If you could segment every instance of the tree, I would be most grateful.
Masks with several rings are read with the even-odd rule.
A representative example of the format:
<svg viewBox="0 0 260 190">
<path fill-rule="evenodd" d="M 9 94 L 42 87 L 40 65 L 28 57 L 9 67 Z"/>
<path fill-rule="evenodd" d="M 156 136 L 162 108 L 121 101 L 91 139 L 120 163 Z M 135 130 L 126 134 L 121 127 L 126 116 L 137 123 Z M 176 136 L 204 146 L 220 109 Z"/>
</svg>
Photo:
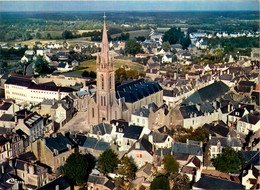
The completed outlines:
<svg viewBox="0 0 260 190">
<path fill-rule="evenodd" d="M 151 183 L 150 190 L 170 190 L 170 187 L 168 178 L 165 176 L 157 176 Z"/>
<path fill-rule="evenodd" d="M 38 57 L 37 58 L 34 64 L 34 68 L 35 72 L 43 74 L 47 74 L 51 72 L 50 68 L 49 67 L 48 62 L 45 60 L 40 56 Z"/>
<path fill-rule="evenodd" d="M 193 33 L 197 32 L 197 28 L 193 27 L 189 27 L 187 31 L 187 34 Z"/>
<path fill-rule="evenodd" d="M 209 141 L 206 146 L 205 148 L 204 157 L 204 166 L 208 167 L 209 166 L 212 164 L 211 161 L 210 149 L 211 145 L 210 141 Z"/>
<path fill-rule="evenodd" d="M 90 71 L 89 76 L 91 78 L 96 78 L 96 73 L 94 71 Z"/>
<path fill-rule="evenodd" d="M 118 168 L 118 173 L 122 175 L 126 176 L 127 179 L 134 179 L 136 171 L 137 171 L 137 167 L 133 160 L 132 161 L 129 157 L 125 156 L 120 160 L 120 164 Z"/>
<path fill-rule="evenodd" d="M 213 164 L 216 168 L 217 170 L 228 173 L 238 173 L 241 169 L 243 165 L 244 161 L 244 159 L 241 153 L 240 152 L 236 152 L 233 148 L 227 147 L 227 149 L 226 147 L 222 153 L 223 154 L 218 155 L 216 159 L 213 160 Z"/>
<path fill-rule="evenodd" d="M 167 41 L 168 42 L 163 42 L 162 47 L 164 49 L 171 49 L 170 43 Z"/>
<path fill-rule="evenodd" d="M 125 52 L 128 54 L 130 54 L 134 56 L 135 55 L 138 53 L 142 53 L 143 52 L 141 44 L 136 41 L 137 40 L 131 39 L 127 41 L 125 45 Z"/>
<path fill-rule="evenodd" d="M 166 155 L 164 158 L 163 163 L 164 161 L 164 168 L 167 172 L 171 174 L 175 174 L 178 173 L 179 168 L 179 164 L 175 158 L 176 157 L 174 157 L 171 155 Z"/>
<path fill-rule="evenodd" d="M 106 150 L 102 153 L 98 159 L 98 167 L 102 173 L 111 173 L 115 171 L 119 162 L 117 155 L 113 150 L 109 149 Z"/>
<path fill-rule="evenodd" d="M 78 185 L 80 185 L 87 181 L 88 171 L 88 162 L 87 158 L 83 155 L 79 153 L 72 153 L 67 159 L 63 169 L 66 176 L 71 180 Z"/>
<path fill-rule="evenodd" d="M 62 38 L 65 39 L 69 39 L 73 38 L 73 35 L 71 31 L 69 31 L 65 30 L 62 34 Z"/>
<path fill-rule="evenodd" d="M 82 76 L 83 77 L 89 77 L 89 72 L 87 71 L 83 71 Z"/>
<path fill-rule="evenodd" d="M 164 33 L 163 37 L 163 41 L 165 42 L 169 42 L 170 44 L 181 43 L 182 40 L 184 36 L 184 33 L 180 31 L 182 30 L 175 28 L 177 27 L 172 27 L 172 28 Z"/>
<path fill-rule="evenodd" d="M 36 34 L 36 38 L 39 39 L 41 39 L 42 35 L 41 37 L 41 33 L 37 32 Z"/>
<path fill-rule="evenodd" d="M 49 33 L 47 33 L 47 37 L 45 38 L 49 39 L 52 39 L 51 34 Z"/>
<path fill-rule="evenodd" d="M 172 190 L 182 190 L 186 189 L 189 190 L 190 188 L 189 181 L 190 183 L 189 178 L 186 174 L 182 175 L 183 174 L 178 174 L 173 180 L 173 186 Z"/>
</svg>

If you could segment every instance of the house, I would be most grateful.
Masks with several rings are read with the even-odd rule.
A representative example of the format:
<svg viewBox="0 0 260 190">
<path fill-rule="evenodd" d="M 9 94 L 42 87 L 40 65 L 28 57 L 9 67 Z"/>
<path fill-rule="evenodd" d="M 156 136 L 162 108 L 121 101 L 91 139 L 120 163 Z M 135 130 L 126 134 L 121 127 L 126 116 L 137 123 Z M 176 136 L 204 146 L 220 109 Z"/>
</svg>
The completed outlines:
<svg viewBox="0 0 260 190">
<path fill-rule="evenodd" d="M 162 58 L 162 63 L 172 63 L 172 56 L 167 54 L 165 54 Z"/>
<path fill-rule="evenodd" d="M 27 188 L 31 188 L 33 187 L 35 188 L 40 187 L 48 183 L 49 181 L 48 172 L 48 168 L 24 160 L 16 159 L 15 162 L 15 167 L 18 178 L 19 176 L 24 182 L 23 187 L 27 189 Z"/>
<path fill-rule="evenodd" d="M 124 134 L 122 139 L 117 139 L 117 145 L 119 146 L 119 150 L 121 151 L 125 151 L 129 150 L 129 149 L 138 139 L 142 137 L 142 136 L 145 132 L 145 128 L 144 128 L 140 126 L 131 125 L 125 129 Z M 148 129 L 146 130 L 150 132 L 150 130 Z"/>
<path fill-rule="evenodd" d="M 33 142 L 39 138 L 41 138 L 44 134 L 45 129 L 44 122 L 44 118 L 40 115 L 36 113 L 38 112 L 33 112 L 23 119 L 19 119 L 16 127 L 17 131 L 19 129 L 23 131 L 24 133 L 30 137 L 30 142 Z"/>
<path fill-rule="evenodd" d="M 253 113 L 249 113 L 241 118 L 238 122 L 237 120 L 237 128 L 238 132 L 240 132 L 244 134 L 248 134 L 250 130 L 251 131 L 254 133 L 259 130 L 260 130 L 260 114 L 259 112 L 255 112 Z"/>
<path fill-rule="evenodd" d="M 100 123 L 100 124 L 93 126 L 92 129 L 91 133 L 88 135 L 91 137 L 93 137 L 97 139 L 101 139 L 105 142 L 106 142 L 110 143 L 112 140 L 112 134 L 111 136 L 112 129 L 112 125 L 105 123 Z"/>
<path fill-rule="evenodd" d="M 77 44 L 77 45 L 74 46 L 73 51 L 77 53 L 81 53 L 82 51 L 82 47 L 81 46 Z"/>
<path fill-rule="evenodd" d="M 83 134 L 75 133 L 77 134 L 72 135 L 71 133 L 70 138 L 77 146 L 78 146 L 81 153 L 84 154 L 88 153 L 92 154 L 95 158 L 98 158 L 105 150 L 110 149 L 111 149 L 111 147 L 109 143 L 105 142 L 102 140 L 91 137 L 89 137 Z"/>
<path fill-rule="evenodd" d="M 136 171 L 136 178 L 144 177 L 146 179 L 144 180 L 151 181 L 152 181 L 152 177 L 153 173 L 157 170 L 156 169 L 151 163 L 146 163 L 148 164 L 143 165 L 141 168 Z"/>
<path fill-rule="evenodd" d="M 154 117 L 154 113 L 156 112 L 158 108 L 156 104 L 152 103 L 150 104 L 142 107 L 137 110 L 132 114 L 131 115 L 131 124 L 136 124 L 134 125 L 142 126 L 146 128 L 150 128 L 151 130 L 152 125 L 151 120 L 152 122 L 152 117 Z"/>
<path fill-rule="evenodd" d="M 66 124 L 72 118 L 74 113 L 75 113 L 75 110 L 73 106 L 73 100 L 67 96 L 60 100 L 55 100 L 45 99 L 42 101 L 40 106 L 39 109 L 35 109 L 42 115 L 50 115 L 53 121 L 54 121 L 60 125 L 60 127 Z"/>
<path fill-rule="evenodd" d="M 135 58 L 145 58 L 151 56 L 151 54 L 147 54 L 139 53 L 135 55 Z"/>
<path fill-rule="evenodd" d="M 12 152 L 12 156 L 15 157 L 19 156 L 20 154 L 24 153 L 29 146 L 29 136 L 24 133 L 24 132 L 19 129 L 16 132 L 9 135 L 7 135 L 7 136 L 9 140 Z"/>
<path fill-rule="evenodd" d="M 90 174 L 88 178 L 87 184 L 88 186 L 88 190 L 111 190 L 115 188 L 115 185 L 113 181 L 109 179 L 105 176 L 101 176 L 93 175 Z"/>
<path fill-rule="evenodd" d="M 154 148 L 171 148 L 173 144 L 173 138 L 171 136 L 164 134 L 159 133 L 152 131 L 151 131 L 148 136 L 148 141 L 156 147 Z"/>
<path fill-rule="evenodd" d="M 211 189 L 244 189 L 242 185 L 242 184 L 235 182 L 226 180 L 226 179 L 217 178 L 212 176 L 211 176 L 206 175 L 202 176 L 200 180 L 194 184 L 193 183 L 192 189 L 194 190 Z"/>
<path fill-rule="evenodd" d="M 51 137 L 46 137 L 38 140 L 33 143 L 32 144 L 32 151 L 40 162 L 47 165 L 51 167 L 54 172 L 56 172 L 59 167 L 64 165 L 66 161 L 66 160 L 70 155 L 70 154 L 74 153 L 74 145 L 64 136 L 60 133 L 55 133 L 50 136 Z"/>
<path fill-rule="evenodd" d="M 133 145 L 129 150 L 127 154 L 127 155 L 130 159 L 132 158 L 133 160 L 139 168 L 144 165 L 149 163 L 153 163 L 154 157 L 153 159 L 154 152 L 154 148 L 152 144 L 145 138 L 141 138 L 140 140 L 136 141 Z"/>
<path fill-rule="evenodd" d="M 203 162 L 203 144 L 202 142 L 192 141 L 188 139 L 187 139 L 186 143 L 183 143 L 175 142 L 173 146 L 172 147 L 172 153 L 173 155 L 178 157 L 182 160 L 186 162 L 190 155 L 191 156 L 196 156 L 201 160 L 199 161 Z M 176 159 L 178 160 L 177 157 Z"/>
<path fill-rule="evenodd" d="M 44 185 L 37 189 L 40 190 L 59 190 L 57 189 L 62 190 L 70 190 L 72 189 L 71 186 L 67 180 L 62 176 L 59 177 L 54 180 L 50 182 L 45 185 Z"/>
<path fill-rule="evenodd" d="M 77 60 L 73 60 L 71 63 L 73 67 L 79 66 L 79 62 Z"/>
<path fill-rule="evenodd" d="M 220 154 L 222 153 L 224 148 L 230 147 L 234 149 L 236 151 L 240 151 L 242 148 L 242 143 L 238 140 L 234 138 L 230 137 L 230 135 L 227 137 L 211 137 L 211 133 L 209 136 L 209 141 L 211 144 L 210 150 L 210 154 L 211 158 L 216 158 L 218 154 Z"/>
<path fill-rule="evenodd" d="M 0 163 L 1 170 L 0 175 L 0 181 L 1 181 L 0 185 L 0 189 L 10 190 L 15 189 L 22 189 L 21 185 L 23 182 L 20 178 L 16 176 L 15 171 L 15 170 L 11 161 L 7 161 Z M 18 183 L 13 183 L 15 181 Z"/>
<path fill-rule="evenodd" d="M 7 138 L 2 135 L 0 137 L 0 163 L 1 163 L 7 160 L 7 159 L 12 157 L 12 152 L 10 143 Z"/>
<path fill-rule="evenodd" d="M 229 126 L 236 126 L 238 121 L 243 117 L 248 114 L 252 111 L 254 110 L 254 105 L 240 105 L 239 103 L 238 108 L 237 108 L 233 111 L 227 115 L 228 122 Z"/>
<path fill-rule="evenodd" d="M 209 130 L 210 133 L 216 135 L 216 137 L 228 137 L 228 135 L 230 131 L 228 127 L 226 126 L 221 122 L 221 124 L 216 123 L 212 124 L 207 124 L 203 125 L 203 128 L 207 128 L 205 129 Z"/>
<path fill-rule="evenodd" d="M 250 169 L 246 170 L 243 171 L 242 178 L 242 185 L 245 186 L 245 189 L 259 189 L 260 179 L 260 168 L 252 165 Z"/>
<path fill-rule="evenodd" d="M 65 72 L 69 71 L 73 69 L 73 67 L 66 62 L 62 62 L 58 64 L 57 69 L 57 70 L 61 72 Z"/>
<path fill-rule="evenodd" d="M 197 156 L 193 156 L 188 162 L 188 163 L 184 165 L 181 169 L 181 172 L 180 173 L 185 174 L 190 178 L 188 179 L 192 182 L 196 182 L 200 180 L 199 179 L 201 178 L 202 167 L 203 165 L 201 161 Z"/>
</svg>

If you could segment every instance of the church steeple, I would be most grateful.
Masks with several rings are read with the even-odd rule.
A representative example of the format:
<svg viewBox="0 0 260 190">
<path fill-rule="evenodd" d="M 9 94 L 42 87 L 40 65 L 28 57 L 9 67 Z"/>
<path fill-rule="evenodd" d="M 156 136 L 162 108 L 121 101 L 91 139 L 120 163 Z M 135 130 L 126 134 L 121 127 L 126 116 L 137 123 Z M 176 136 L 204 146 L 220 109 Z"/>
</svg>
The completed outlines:
<svg viewBox="0 0 260 190">
<path fill-rule="evenodd" d="M 116 113 L 113 109 L 113 105 L 114 105 L 116 101 L 115 90 L 115 72 L 113 66 L 113 60 L 111 55 L 110 57 L 108 39 L 106 26 L 105 15 L 104 18 L 104 22 L 101 47 L 101 52 L 97 57 L 97 96 L 98 112 L 99 122 L 104 122 L 102 121 L 111 122 L 109 121 L 115 118 Z"/>
<path fill-rule="evenodd" d="M 99 66 L 98 69 L 101 70 L 105 69 L 109 70 L 113 70 L 112 59 L 109 54 L 109 46 L 107 32 L 106 26 L 106 22 L 105 20 L 106 16 L 104 14 L 104 22 L 102 38 L 101 48 L 101 52 L 100 56 L 97 61 L 98 61 Z"/>
</svg>

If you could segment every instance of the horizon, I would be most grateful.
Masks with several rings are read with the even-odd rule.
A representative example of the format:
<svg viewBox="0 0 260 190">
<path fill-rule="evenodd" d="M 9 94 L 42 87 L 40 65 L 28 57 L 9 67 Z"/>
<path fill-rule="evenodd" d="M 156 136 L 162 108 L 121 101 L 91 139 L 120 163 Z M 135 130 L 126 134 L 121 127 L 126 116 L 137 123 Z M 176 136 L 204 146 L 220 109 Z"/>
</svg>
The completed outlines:
<svg viewBox="0 0 260 190">
<path fill-rule="evenodd" d="M 259 11 L 259 1 L 254 0 L 248 1 L 234 0 L 230 1 L 216 0 L 209 1 L 201 0 L 187 0 L 179 1 L 181 0 L 169 1 L 131 1 L 118 1 L 113 1 L 0 1 L 0 12 L 72 12 L 76 11 L 81 12 L 97 12 L 101 11 L 112 12 L 173 12 L 179 12 L 196 11 L 201 12 L 214 11 Z"/>
</svg>

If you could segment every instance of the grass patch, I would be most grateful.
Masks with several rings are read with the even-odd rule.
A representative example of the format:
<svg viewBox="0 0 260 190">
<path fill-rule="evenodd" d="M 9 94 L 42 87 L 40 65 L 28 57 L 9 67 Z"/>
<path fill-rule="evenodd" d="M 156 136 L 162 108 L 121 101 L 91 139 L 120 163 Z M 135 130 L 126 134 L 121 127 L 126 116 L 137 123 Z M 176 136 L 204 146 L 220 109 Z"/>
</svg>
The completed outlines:
<svg viewBox="0 0 260 190">
<path fill-rule="evenodd" d="M 89 60 L 87 61 L 81 62 L 79 67 L 75 70 L 70 72 L 64 73 L 62 73 L 66 76 L 81 77 L 83 72 L 86 70 L 87 71 L 92 71 L 96 72 L 97 69 L 96 64 L 96 60 Z M 114 66 L 115 70 L 121 67 L 121 65 L 128 65 L 131 69 L 135 69 L 139 71 L 143 71 L 144 70 L 144 66 L 140 64 L 133 62 L 129 60 L 123 60 L 117 59 L 115 60 L 114 61 Z"/>
</svg>

